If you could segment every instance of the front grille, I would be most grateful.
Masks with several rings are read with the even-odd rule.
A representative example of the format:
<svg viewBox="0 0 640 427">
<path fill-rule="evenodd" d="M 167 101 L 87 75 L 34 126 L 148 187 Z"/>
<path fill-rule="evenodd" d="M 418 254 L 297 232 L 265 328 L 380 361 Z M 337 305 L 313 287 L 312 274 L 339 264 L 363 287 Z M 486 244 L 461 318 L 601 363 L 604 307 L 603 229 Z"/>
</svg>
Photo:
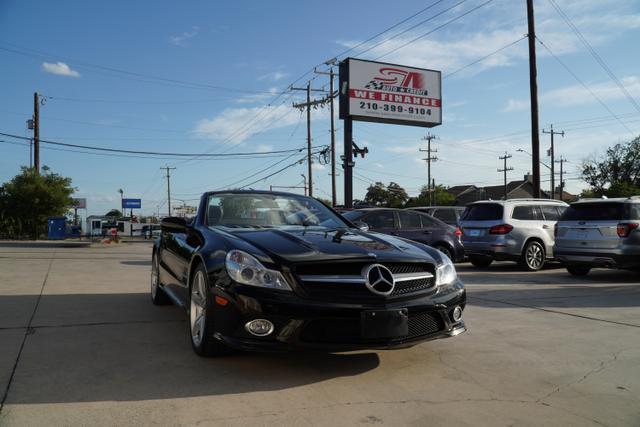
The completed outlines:
<svg viewBox="0 0 640 427">
<path fill-rule="evenodd" d="M 408 338 L 410 339 L 438 332 L 444 328 L 444 323 L 439 313 L 423 312 L 409 317 L 408 326 L 408 332 L 409 330 Z"/>
<path fill-rule="evenodd" d="M 362 339 L 360 318 L 346 318 L 318 319 L 307 322 L 300 336 L 301 341 L 309 343 L 362 344 L 380 342 L 410 340 L 437 333 L 445 329 L 445 325 L 441 315 L 437 312 L 425 312 L 411 313 L 410 311 L 408 322 L 408 335 L 390 340 L 378 340 L 371 341 Z"/>
<path fill-rule="evenodd" d="M 401 274 L 420 273 L 428 272 L 434 275 L 434 277 L 412 280 L 396 281 L 394 291 L 387 297 L 375 294 L 368 290 L 364 283 L 328 282 L 304 280 L 300 278 L 321 275 L 327 275 L 360 277 L 363 269 L 372 263 L 358 262 L 360 263 L 334 263 L 330 264 L 320 263 L 296 266 L 295 271 L 302 287 L 307 295 L 312 298 L 342 302 L 379 302 L 389 298 L 398 298 L 430 290 L 435 285 L 435 270 L 433 265 L 424 263 L 381 263 L 395 275 Z"/>
<path fill-rule="evenodd" d="M 358 275 L 362 273 L 363 268 L 375 262 L 335 262 L 331 263 L 324 263 L 302 264 L 295 266 L 296 273 L 300 275 L 324 275 L 328 274 L 337 275 Z M 425 263 L 381 263 L 385 266 L 394 274 L 411 273 L 417 273 L 426 271 L 433 272 L 433 266 Z"/>
</svg>

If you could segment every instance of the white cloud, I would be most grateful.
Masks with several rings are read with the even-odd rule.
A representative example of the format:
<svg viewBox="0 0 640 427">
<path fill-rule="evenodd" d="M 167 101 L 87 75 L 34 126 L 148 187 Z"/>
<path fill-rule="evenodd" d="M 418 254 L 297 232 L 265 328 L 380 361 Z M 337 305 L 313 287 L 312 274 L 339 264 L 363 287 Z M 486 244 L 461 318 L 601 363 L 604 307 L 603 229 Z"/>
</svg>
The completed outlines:
<svg viewBox="0 0 640 427">
<path fill-rule="evenodd" d="M 232 143 L 239 143 L 256 134 L 288 126 L 297 123 L 300 113 L 289 105 L 280 105 L 273 107 L 269 106 L 246 108 L 232 108 L 226 109 L 211 119 L 202 119 L 197 122 L 193 134 L 197 137 Z"/>
<path fill-rule="evenodd" d="M 574 85 L 554 90 L 544 93 L 541 98 L 545 101 L 561 106 L 571 106 L 598 103 L 597 99 L 586 89 L 580 84 Z M 603 101 L 623 99 L 625 96 L 618 86 L 611 82 L 592 84 L 588 85 L 592 92 Z M 620 79 L 622 84 L 627 90 L 631 96 L 637 99 L 640 98 L 640 77 L 636 76 L 630 76 Z"/>
<path fill-rule="evenodd" d="M 448 14 L 426 26 L 422 26 L 380 44 L 380 38 L 367 43 L 356 49 L 356 54 L 366 50 L 365 59 L 374 59 L 382 56 L 381 61 L 442 70 L 444 76 L 496 51 L 521 38 L 527 33 L 526 20 L 520 3 L 515 2 L 505 4 L 499 8 L 495 6 L 483 9 L 484 13 L 474 14 L 454 24 L 457 30 L 447 33 L 443 31 L 415 40 L 429 29 L 451 18 Z M 589 42 L 595 46 L 602 45 L 626 31 L 640 28 L 640 15 L 632 10 L 631 3 L 612 0 L 587 1 L 583 0 L 568 0 L 563 2 L 562 7 Z M 583 47 L 558 14 L 548 3 L 542 2 L 536 13 L 538 33 L 547 45 L 558 55 L 583 51 Z M 525 39 L 460 72 L 457 76 L 469 76 L 490 68 L 508 66 L 527 59 L 527 47 Z M 360 44 L 360 40 L 337 42 L 346 48 Z M 541 47 L 538 56 L 543 57 L 549 54 Z"/>
<path fill-rule="evenodd" d="M 273 145 L 267 144 L 259 144 L 255 147 L 255 151 L 260 152 L 268 152 L 273 150 Z"/>
<path fill-rule="evenodd" d="M 274 71 L 258 77 L 258 80 L 269 80 L 275 82 L 279 81 L 289 76 L 289 74 L 281 71 Z"/>
<path fill-rule="evenodd" d="M 325 169 L 325 166 L 317 162 L 312 164 L 312 169 L 320 171 Z"/>
<path fill-rule="evenodd" d="M 272 98 L 278 93 L 278 89 L 276 87 L 272 87 L 265 91 L 261 93 L 251 94 L 244 95 L 235 99 L 235 103 L 246 104 L 259 103 L 263 103 Z"/>
<path fill-rule="evenodd" d="M 53 63 L 43 62 L 42 65 L 42 70 L 48 73 L 65 76 L 72 77 L 76 77 L 74 78 L 80 77 L 80 73 L 77 71 L 70 68 L 66 63 L 60 62 Z"/>
<path fill-rule="evenodd" d="M 616 84 L 611 81 L 593 84 L 586 83 L 591 92 L 580 84 L 572 85 L 545 92 L 540 95 L 541 102 L 545 102 L 551 105 L 562 107 L 569 107 L 586 105 L 598 103 L 598 99 L 592 95 L 592 91 L 602 102 L 622 100 L 625 99 L 625 95 Z M 628 76 L 621 79 L 621 83 L 627 90 L 632 97 L 636 99 L 640 98 L 640 76 Z M 506 105 L 501 111 L 504 112 L 510 112 L 527 110 L 530 105 L 529 99 L 513 99 L 509 98 Z"/>
<path fill-rule="evenodd" d="M 529 100 L 525 100 L 513 99 L 510 98 L 507 102 L 507 105 L 500 111 L 505 112 L 509 112 L 520 111 L 525 110 L 529 108 L 530 104 Z"/>
<path fill-rule="evenodd" d="M 395 146 L 385 147 L 384 150 L 388 152 L 399 153 L 415 153 L 419 153 L 419 148 L 422 146 L 418 145 L 404 146 L 399 146 Z"/>
<path fill-rule="evenodd" d="M 199 27 L 194 25 L 190 31 L 186 31 L 179 35 L 170 36 L 169 39 L 170 43 L 181 47 L 185 47 L 188 45 L 187 41 L 197 36 L 199 32 Z"/>
</svg>

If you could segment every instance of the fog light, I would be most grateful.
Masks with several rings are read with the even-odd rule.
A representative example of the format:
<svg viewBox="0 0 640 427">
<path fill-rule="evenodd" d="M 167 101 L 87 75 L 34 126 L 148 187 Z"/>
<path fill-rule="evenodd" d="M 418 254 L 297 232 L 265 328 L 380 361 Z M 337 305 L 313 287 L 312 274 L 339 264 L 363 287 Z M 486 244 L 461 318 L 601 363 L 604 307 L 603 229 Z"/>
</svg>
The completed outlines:
<svg viewBox="0 0 640 427">
<path fill-rule="evenodd" d="M 452 312 L 452 318 L 454 322 L 457 322 L 461 320 L 463 311 L 461 307 L 460 306 L 456 306 Z"/>
<path fill-rule="evenodd" d="M 273 323 L 268 320 L 264 319 L 256 319 L 246 323 L 245 328 L 248 332 L 256 336 L 266 336 L 270 334 L 274 331 L 274 327 Z"/>
</svg>

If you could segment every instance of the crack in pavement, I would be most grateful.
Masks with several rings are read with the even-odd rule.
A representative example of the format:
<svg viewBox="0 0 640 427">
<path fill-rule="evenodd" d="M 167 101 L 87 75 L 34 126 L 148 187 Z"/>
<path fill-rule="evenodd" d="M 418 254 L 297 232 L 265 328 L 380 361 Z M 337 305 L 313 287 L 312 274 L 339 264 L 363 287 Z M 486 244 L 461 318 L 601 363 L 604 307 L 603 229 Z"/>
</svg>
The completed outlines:
<svg viewBox="0 0 640 427">
<path fill-rule="evenodd" d="M 554 394 L 559 392 L 563 389 L 578 384 L 582 382 L 592 375 L 600 372 L 604 370 L 606 366 L 617 361 L 618 355 L 625 350 L 620 350 L 612 354 L 613 358 L 608 359 L 601 361 L 595 368 L 591 369 L 581 377 L 576 380 L 563 385 L 560 385 L 546 395 L 538 399 L 536 402 L 541 402 L 545 399 L 549 398 Z"/>
<path fill-rule="evenodd" d="M 51 268 L 55 259 L 55 249 L 50 260 L 49 265 L 42 283 L 41 289 L 35 304 L 23 337 L 17 356 L 8 381 L 1 401 L 0 402 L 0 416 L 5 405 L 6 400 L 8 397 L 9 391 L 15 375 L 28 335 L 33 334 L 31 325 L 33 321 L 43 294 L 45 286 L 47 282 Z"/>
<path fill-rule="evenodd" d="M 637 328 L 640 328 L 640 325 L 623 322 L 616 321 L 597 318 L 589 316 L 582 315 L 556 310 L 549 309 L 540 307 L 534 305 L 530 305 L 486 298 L 479 297 L 469 294 L 468 297 L 469 303 L 473 304 L 471 300 L 475 299 L 483 301 L 490 302 L 498 303 L 520 307 L 533 309 L 551 313 L 569 316 L 579 318 L 601 322 Z"/>
<path fill-rule="evenodd" d="M 57 328 L 80 327 L 105 326 L 116 325 L 141 324 L 160 323 L 183 323 L 187 320 L 132 320 L 128 321 L 113 321 L 97 322 L 75 323 L 51 325 L 44 325 L 28 327 L 23 326 L 19 327 L 6 327 L 0 328 L 0 330 L 18 330 L 25 329 L 34 331 L 40 329 Z"/>
</svg>

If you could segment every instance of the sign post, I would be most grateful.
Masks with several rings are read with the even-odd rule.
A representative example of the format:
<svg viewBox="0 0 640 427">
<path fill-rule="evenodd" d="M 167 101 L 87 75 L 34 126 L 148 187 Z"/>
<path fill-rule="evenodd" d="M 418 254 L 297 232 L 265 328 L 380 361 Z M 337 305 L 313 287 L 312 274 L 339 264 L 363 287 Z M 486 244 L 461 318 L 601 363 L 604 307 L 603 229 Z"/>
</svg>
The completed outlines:
<svg viewBox="0 0 640 427">
<path fill-rule="evenodd" d="M 340 96 L 339 109 L 340 119 L 344 120 L 344 154 L 343 165 L 345 177 L 344 189 L 345 207 L 351 208 L 353 204 L 353 196 L 352 169 L 355 164 L 353 160 L 352 137 L 353 120 L 371 122 L 426 127 L 433 127 L 442 124 L 441 72 L 437 71 L 406 66 L 347 58 L 339 65 L 339 90 Z"/>
</svg>

